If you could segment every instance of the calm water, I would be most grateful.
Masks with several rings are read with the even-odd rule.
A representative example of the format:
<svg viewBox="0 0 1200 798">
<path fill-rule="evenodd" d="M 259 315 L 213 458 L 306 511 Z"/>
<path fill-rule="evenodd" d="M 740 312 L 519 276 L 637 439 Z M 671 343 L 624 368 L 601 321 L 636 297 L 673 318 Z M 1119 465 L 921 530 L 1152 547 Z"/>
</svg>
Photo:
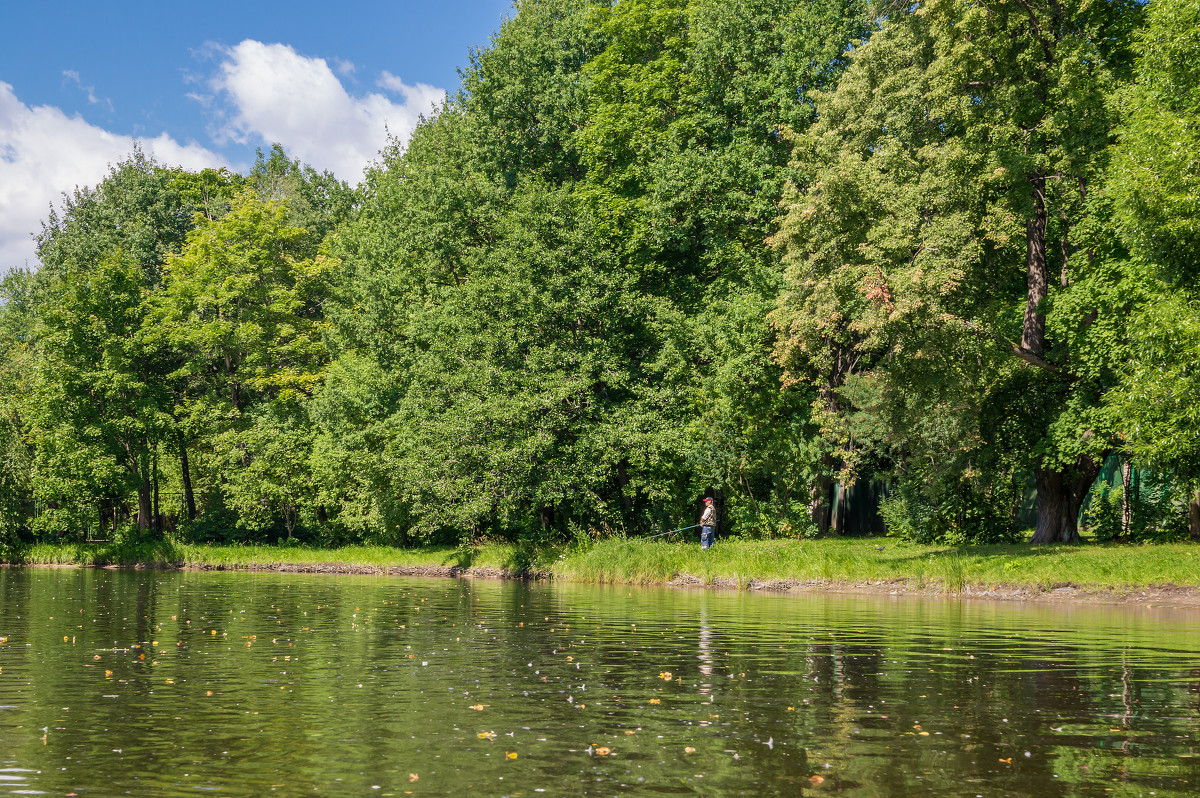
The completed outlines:
<svg viewBox="0 0 1200 798">
<path fill-rule="evenodd" d="M 1033 607 L 937 600 L 758 595 L 373 577 L 2 569 L 0 578 L 0 755 L 0 794 L 80 795 L 512 795 L 1183 796 L 1200 794 L 1200 616 L 1160 608 Z"/>
</svg>

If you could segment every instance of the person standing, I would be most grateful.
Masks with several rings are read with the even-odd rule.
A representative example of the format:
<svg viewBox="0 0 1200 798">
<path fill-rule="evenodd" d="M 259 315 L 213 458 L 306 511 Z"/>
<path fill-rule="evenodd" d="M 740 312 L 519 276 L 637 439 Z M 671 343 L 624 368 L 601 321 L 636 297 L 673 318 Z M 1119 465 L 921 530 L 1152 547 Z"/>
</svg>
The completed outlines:
<svg viewBox="0 0 1200 798">
<path fill-rule="evenodd" d="M 705 507 L 700 518 L 701 534 L 701 546 L 702 550 L 711 547 L 714 541 L 715 534 L 714 530 L 716 522 L 716 515 L 713 500 L 710 496 L 704 499 Z"/>
</svg>

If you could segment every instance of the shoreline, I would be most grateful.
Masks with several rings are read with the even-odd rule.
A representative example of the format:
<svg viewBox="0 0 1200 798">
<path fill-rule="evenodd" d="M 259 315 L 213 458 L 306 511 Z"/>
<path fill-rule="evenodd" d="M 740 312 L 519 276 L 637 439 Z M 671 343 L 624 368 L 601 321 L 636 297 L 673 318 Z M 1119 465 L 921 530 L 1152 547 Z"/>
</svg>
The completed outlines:
<svg viewBox="0 0 1200 798">
<path fill-rule="evenodd" d="M 907 579 L 856 581 L 829 579 L 742 579 L 735 577 L 714 577 L 707 579 L 687 573 L 676 573 L 672 578 L 646 581 L 573 579 L 546 571 L 515 571 L 502 568 L 449 565 L 368 565 L 330 561 L 299 563 L 190 563 L 144 562 L 124 564 L 48 563 L 0 563 L 0 568 L 195 571 L 316 574 L 368 576 L 499 580 L 558 581 L 579 584 L 661 587 L 689 590 L 730 590 L 787 594 L 798 596 L 823 594 L 958 599 L 1039 604 L 1134 606 L 1183 609 L 1200 608 L 1200 587 L 1165 584 L 1113 586 L 1092 586 L 1063 583 L 1045 588 L 1026 585 L 965 584 L 955 590 L 936 585 L 916 585 Z"/>
</svg>

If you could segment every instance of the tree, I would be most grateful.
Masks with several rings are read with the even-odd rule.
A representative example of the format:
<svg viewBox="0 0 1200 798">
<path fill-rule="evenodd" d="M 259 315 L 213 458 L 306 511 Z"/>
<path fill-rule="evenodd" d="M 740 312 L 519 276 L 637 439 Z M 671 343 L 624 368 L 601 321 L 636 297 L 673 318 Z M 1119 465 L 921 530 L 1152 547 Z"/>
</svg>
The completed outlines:
<svg viewBox="0 0 1200 798">
<path fill-rule="evenodd" d="M 138 493 L 138 526 L 143 532 L 157 524 L 158 451 L 168 420 L 160 414 L 166 375 L 174 368 L 169 355 L 151 346 L 140 336 L 146 298 L 159 287 L 165 258 L 182 245 L 193 216 L 173 181 L 173 174 L 136 150 L 128 159 L 116 165 L 95 189 L 79 188 L 64 198 L 61 214 L 52 210 L 37 241 L 41 266 L 35 303 L 42 333 L 34 407 L 30 415 L 36 449 L 38 497 L 58 508 L 44 523 L 55 523 L 54 514 L 67 516 L 66 525 L 87 524 L 98 502 L 123 503 L 128 490 Z"/>
<path fill-rule="evenodd" d="M 1196 432 L 1200 414 L 1200 378 L 1194 365 L 1200 358 L 1200 202 L 1200 168 L 1194 155 L 1200 151 L 1200 5 L 1194 0 L 1165 0 L 1148 5 L 1146 29 L 1138 37 L 1137 81 L 1122 97 L 1128 110 L 1115 147 L 1106 186 L 1113 197 L 1116 231 L 1132 256 L 1127 271 L 1143 276 L 1147 294 L 1131 318 L 1132 340 L 1122 381 L 1106 397 L 1114 422 L 1128 438 L 1129 448 L 1143 461 L 1168 472 L 1190 486 L 1189 527 L 1192 538 L 1200 538 L 1200 446 Z"/>
<path fill-rule="evenodd" d="M 203 222 L 190 233 L 182 252 L 167 261 L 162 289 L 155 294 L 153 310 L 147 321 L 148 335 L 165 348 L 182 355 L 171 377 L 182 387 L 174 394 L 171 411 L 180 429 L 180 451 L 199 444 L 214 457 L 229 501 L 246 523 L 260 529 L 278 515 L 263 512 L 263 507 L 283 514 L 292 532 L 299 500 L 291 480 L 306 480 L 307 469 L 293 475 L 295 461 L 282 466 L 278 454 L 308 451 L 307 431 L 302 404 L 318 384 L 325 359 L 323 302 L 331 261 L 324 255 L 313 256 L 313 233 L 288 224 L 286 202 L 260 199 L 249 191 L 234 197 L 229 211 L 218 219 Z M 190 514 L 194 513 L 191 478 L 185 467 L 183 479 Z"/>
<path fill-rule="evenodd" d="M 814 134 L 801 139 L 796 159 L 814 170 L 793 201 L 777 239 L 790 263 L 787 287 L 774 318 L 783 333 L 778 356 L 792 375 L 824 384 L 824 402 L 844 445 L 853 435 L 850 393 L 870 386 L 868 398 L 854 406 L 886 421 L 884 442 L 895 462 L 926 460 L 971 491 L 995 489 L 975 479 L 984 445 L 1022 452 L 1038 483 L 1038 519 L 1034 543 L 1077 540 L 1077 513 L 1102 460 L 1108 434 L 1091 426 L 1102 386 L 1076 370 L 1066 332 L 1046 323 L 1056 292 L 1066 291 L 1088 264 L 1076 251 L 1079 225 L 1088 218 L 1087 189 L 1101 165 L 1114 121 L 1105 101 L 1128 65 L 1122 38 L 1136 17 L 1136 7 L 1119 4 L 991 4 L 938 0 L 889 15 L 823 104 Z M 1026 368 L 998 359 L 999 346 L 1016 355 Z M 1018 325 L 1011 311 L 1018 296 L 1025 308 Z M 1010 440 L 983 439 L 988 426 Z"/>
</svg>

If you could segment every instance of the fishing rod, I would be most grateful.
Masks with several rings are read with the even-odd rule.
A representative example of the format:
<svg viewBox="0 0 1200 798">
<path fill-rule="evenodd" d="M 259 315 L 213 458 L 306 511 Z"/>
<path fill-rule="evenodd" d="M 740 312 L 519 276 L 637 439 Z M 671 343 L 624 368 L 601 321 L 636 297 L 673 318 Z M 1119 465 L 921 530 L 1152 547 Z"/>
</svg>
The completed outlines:
<svg viewBox="0 0 1200 798">
<path fill-rule="evenodd" d="M 672 535 L 676 533 L 689 530 L 701 526 L 700 524 L 695 524 L 693 525 L 645 537 L 633 539 L 621 544 L 622 546 L 631 544 L 635 542 L 653 539 L 660 537 Z"/>
</svg>

